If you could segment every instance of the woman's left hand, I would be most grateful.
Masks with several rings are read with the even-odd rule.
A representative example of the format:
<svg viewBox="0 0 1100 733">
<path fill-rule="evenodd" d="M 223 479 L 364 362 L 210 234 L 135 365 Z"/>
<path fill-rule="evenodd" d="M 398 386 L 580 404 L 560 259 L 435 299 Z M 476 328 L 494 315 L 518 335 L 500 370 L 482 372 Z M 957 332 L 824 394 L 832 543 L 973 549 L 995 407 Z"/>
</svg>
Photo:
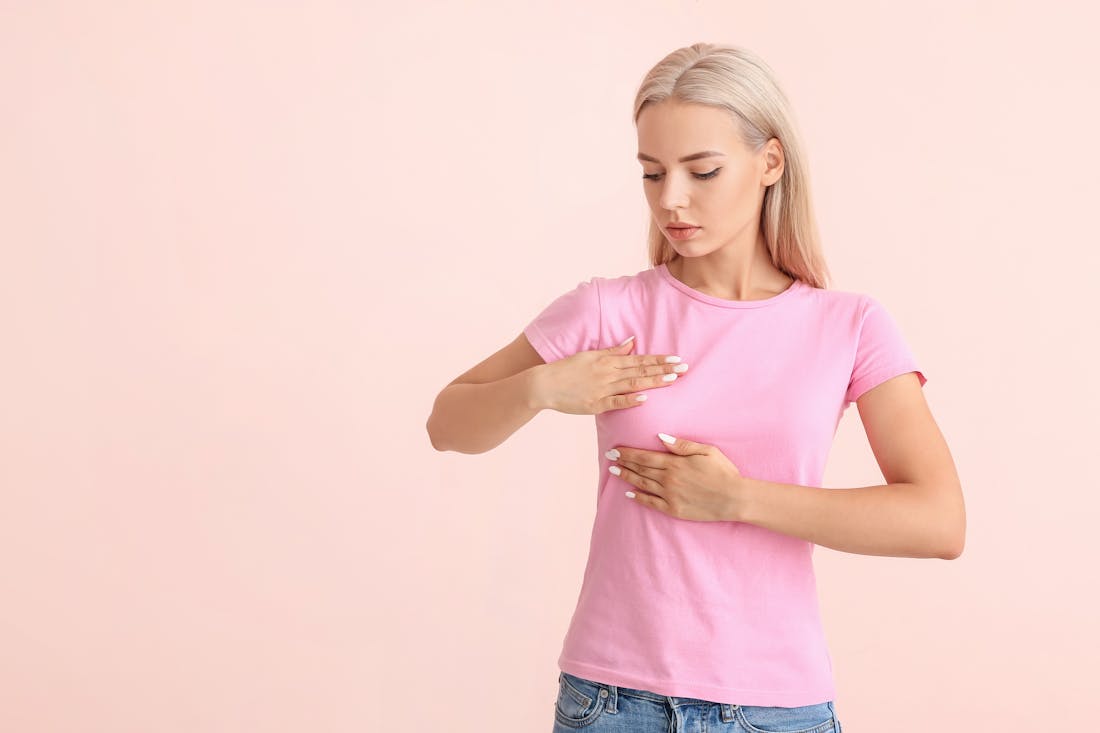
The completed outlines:
<svg viewBox="0 0 1100 733">
<path fill-rule="evenodd" d="M 611 468 L 621 467 L 620 478 L 635 487 L 633 500 L 677 518 L 701 521 L 738 521 L 742 513 L 746 480 L 735 465 L 715 446 L 658 434 L 668 446 L 668 451 L 655 451 L 631 447 L 617 446 L 610 450 L 619 452 L 618 459 L 612 458 L 613 452 L 606 456 L 614 462 Z"/>
</svg>

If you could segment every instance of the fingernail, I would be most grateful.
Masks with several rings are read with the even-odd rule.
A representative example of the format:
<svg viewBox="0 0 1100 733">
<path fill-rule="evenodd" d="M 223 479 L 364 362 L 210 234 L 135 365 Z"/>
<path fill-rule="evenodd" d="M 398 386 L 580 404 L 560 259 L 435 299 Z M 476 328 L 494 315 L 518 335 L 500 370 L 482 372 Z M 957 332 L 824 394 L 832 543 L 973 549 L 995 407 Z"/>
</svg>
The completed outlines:
<svg viewBox="0 0 1100 733">
<path fill-rule="evenodd" d="M 605 454 L 606 458 L 613 460 L 617 460 L 620 456 L 620 452 L 616 449 L 609 449 Z"/>
<path fill-rule="evenodd" d="M 681 356 L 667 356 L 665 360 L 667 364 L 668 363 L 678 363 L 682 361 Z"/>
<path fill-rule="evenodd" d="M 609 472 L 617 476 L 621 475 L 621 469 L 617 466 L 613 465 L 609 467 Z"/>
</svg>

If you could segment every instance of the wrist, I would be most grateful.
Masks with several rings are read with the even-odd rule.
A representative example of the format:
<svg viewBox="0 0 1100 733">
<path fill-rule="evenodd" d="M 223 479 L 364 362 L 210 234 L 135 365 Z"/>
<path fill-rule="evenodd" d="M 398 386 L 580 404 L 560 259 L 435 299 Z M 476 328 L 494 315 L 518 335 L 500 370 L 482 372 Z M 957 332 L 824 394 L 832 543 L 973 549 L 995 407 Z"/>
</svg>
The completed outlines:
<svg viewBox="0 0 1100 733">
<path fill-rule="evenodd" d="M 527 408 L 534 411 L 541 411 L 545 409 L 551 409 L 545 387 L 545 364 L 527 368 L 524 373 L 526 377 L 525 387 L 526 397 Z"/>
<path fill-rule="evenodd" d="M 731 498 L 729 514 L 730 521 L 750 523 L 752 501 L 757 487 L 757 481 L 740 475 L 734 481 L 730 494 Z"/>
</svg>

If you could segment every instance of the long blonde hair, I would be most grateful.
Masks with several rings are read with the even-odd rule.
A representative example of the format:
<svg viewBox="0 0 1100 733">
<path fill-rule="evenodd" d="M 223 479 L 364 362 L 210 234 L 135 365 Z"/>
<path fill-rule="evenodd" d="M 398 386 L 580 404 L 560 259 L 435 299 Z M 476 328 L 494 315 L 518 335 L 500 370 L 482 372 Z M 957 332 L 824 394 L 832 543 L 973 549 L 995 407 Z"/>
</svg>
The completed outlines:
<svg viewBox="0 0 1100 733">
<path fill-rule="evenodd" d="M 812 207 L 806 158 L 796 128 L 793 112 L 770 67 L 756 54 L 739 47 L 706 43 L 697 43 L 670 53 L 648 72 L 640 86 L 635 99 L 633 121 L 635 125 L 644 106 L 668 99 L 720 108 L 728 112 L 751 150 L 758 151 L 772 138 L 777 138 L 783 148 L 784 170 L 780 178 L 766 189 L 762 203 L 760 224 L 773 264 L 785 273 L 814 287 L 825 288 L 831 278 L 820 247 L 819 234 Z M 651 216 L 648 242 L 650 265 L 655 266 L 671 261 L 676 255 L 657 222 Z"/>
</svg>

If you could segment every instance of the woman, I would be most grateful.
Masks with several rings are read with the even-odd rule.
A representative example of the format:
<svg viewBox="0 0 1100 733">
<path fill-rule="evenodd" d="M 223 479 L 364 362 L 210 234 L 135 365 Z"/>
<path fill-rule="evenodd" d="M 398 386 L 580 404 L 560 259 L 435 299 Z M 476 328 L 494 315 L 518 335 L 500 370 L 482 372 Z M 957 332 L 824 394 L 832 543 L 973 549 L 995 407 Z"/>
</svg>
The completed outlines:
<svg viewBox="0 0 1100 733">
<path fill-rule="evenodd" d="M 554 730 L 660 731 L 693 730 L 839 732 L 832 664 L 820 620 L 812 556 L 815 544 L 861 554 L 953 559 L 962 552 L 966 524 L 961 488 L 952 458 L 923 397 L 925 379 L 891 314 L 870 295 L 825 289 L 828 273 L 817 241 L 804 158 L 788 104 L 765 63 L 745 49 L 697 43 L 668 55 L 645 77 L 633 106 L 644 189 L 651 213 L 648 269 L 616 278 L 593 277 L 551 302 L 512 343 L 452 382 L 440 393 L 428 425 L 436 449 L 475 453 L 494 448 L 542 409 L 595 416 L 602 472 L 586 571 L 561 654 Z M 854 401 L 888 484 L 850 489 L 820 489 L 820 481 L 839 419 Z"/>
</svg>

